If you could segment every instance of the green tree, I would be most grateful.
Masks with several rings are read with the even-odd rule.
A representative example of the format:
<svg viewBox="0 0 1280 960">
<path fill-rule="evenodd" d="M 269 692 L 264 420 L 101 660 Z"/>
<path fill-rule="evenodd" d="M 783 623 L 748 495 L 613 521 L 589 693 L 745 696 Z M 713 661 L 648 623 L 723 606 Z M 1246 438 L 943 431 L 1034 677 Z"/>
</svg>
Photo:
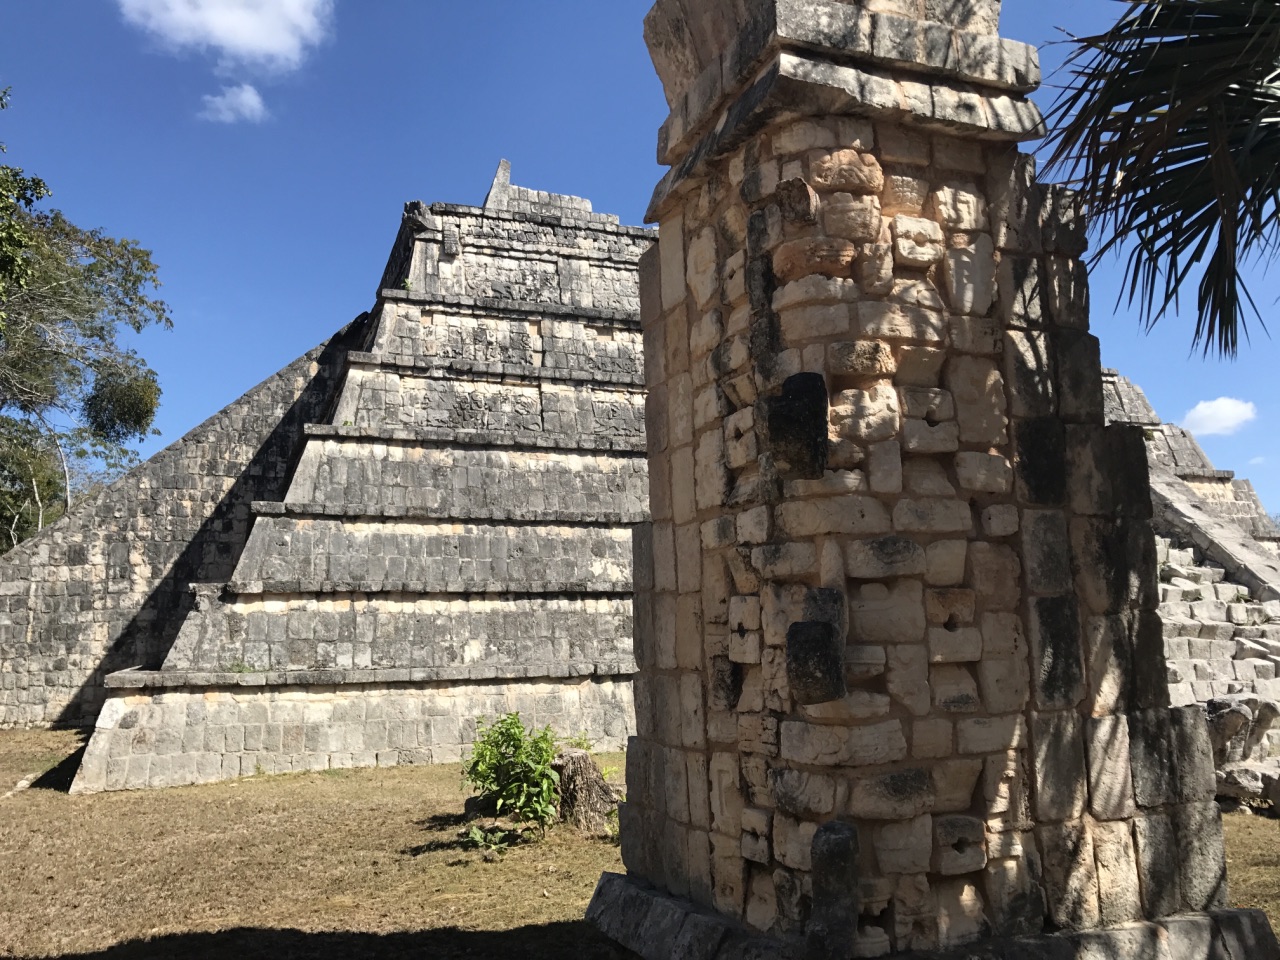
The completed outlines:
<svg viewBox="0 0 1280 960">
<path fill-rule="evenodd" d="M 76 496 L 137 460 L 129 444 L 149 434 L 161 394 L 155 373 L 121 338 L 154 325 L 171 326 L 168 306 L 155 295 L 159 282 L 150 253 L 134 242 L 78 227 L 57 210 L 40 210 L 35 203 L 47 193 L 43 184 L 12 167 L 0 170 L 0 220 L 0 518 L 11 546 L 70 509 Z M 23 181 L 41 183 L 38 191 L 2 193 Z"/>
<path fill-rule="evenodd" d="M 1080 193 L 1102 243 L 1094 257 L 1117 251 L 1124 255 L 1127 295 L 1147 329 L 1179 304 L 1179 292 L 1194 281 L 1197 318 L 1193 345 L 1233 357 L 1250 315 L 1261 320 L 1241 272 L 1249 263 L 1274 256 L 1280 186 L 1280 2 L 1253 0 L 1140 0 L 1131 3 L 1113 28 L 1095 36 L 1076 38 L 1066 66 L 1067 84 L 1050 114 L 1052 166 L 1066 173 Z"/>
</svg>

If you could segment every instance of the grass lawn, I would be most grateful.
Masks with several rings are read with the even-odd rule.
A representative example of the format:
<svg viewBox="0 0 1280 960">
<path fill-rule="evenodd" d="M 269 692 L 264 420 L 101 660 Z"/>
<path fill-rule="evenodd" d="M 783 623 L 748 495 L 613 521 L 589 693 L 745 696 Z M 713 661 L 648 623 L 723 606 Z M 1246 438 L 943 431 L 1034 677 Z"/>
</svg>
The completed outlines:
<svg viewBox="0 0 1280 960">
<path fill-rule="evenodd" d="M 80 746 L 79 735 L 63 732 L 0 732 L 0 797 L 31 774 L 42 774 L 33 788 L 0 800 L 0 957 L 66 957 L 123 960 L 181 957 L 259 960 L 363 958 L 621 960 L 628 957 L 580 920 L 601 872 L 622 870 L 617 847 L 607 842 L 582 840 L 567 828 L 552 831 L 545 843 L 515 848 L 493 863 L 457 843 L 465 794 L 457 765 L 265 777 L 214 786 L 72 798 L 65 793 L 71 764 L 58 765 Z M 1259 816 L 1231 815 L 1226 831 L 1233 906 L 1260 907 L 1280 919 L 1280 822 Z M 603 757 L 603 765 L 621 767 L 621 757 Z"/>
<path fill-rule="evenodd" d="M 458 765 L 266 777 L 204 787 L 75 797 L 43 785 L 67 786 L 65 772 L 48 773 L 32 788 L 0 801 L 0 957 L 155 958 L 400 958 L 509 957 L 623 960 L 624 955 L 581 920 L 600 873 L 622 869 L 616 844 L 581 839 L 568 828 L 553 830 L 545 843 L 513 848 L 495 863 L 457 844 L 465 795 Z M 49 771 L 81 745 L 76 733 L 0 732 L 0 797 L 29 775 Z M 604 757 L 602 763 L 621 767 L 621 757 Z"/>
</svg>

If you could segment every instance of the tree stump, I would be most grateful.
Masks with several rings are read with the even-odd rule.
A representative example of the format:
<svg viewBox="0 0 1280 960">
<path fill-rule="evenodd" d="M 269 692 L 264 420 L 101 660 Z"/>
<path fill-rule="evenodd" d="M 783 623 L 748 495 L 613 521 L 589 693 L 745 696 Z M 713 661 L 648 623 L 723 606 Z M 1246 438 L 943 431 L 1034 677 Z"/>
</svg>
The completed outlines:
<svg viewBox="0 0 1280 960">
<path fill-rule="evenodd" d="M 579 749 L 565 749 L 556 758 L 552 766 L 560 775 L 560 820 L 570 823 L 581 832 L 590 836 L 605 836 L 610 833 L 608 817 L 617 807 L 620 797 L 605 780 L 601 771 L 587 752 Z"/>
</svg>

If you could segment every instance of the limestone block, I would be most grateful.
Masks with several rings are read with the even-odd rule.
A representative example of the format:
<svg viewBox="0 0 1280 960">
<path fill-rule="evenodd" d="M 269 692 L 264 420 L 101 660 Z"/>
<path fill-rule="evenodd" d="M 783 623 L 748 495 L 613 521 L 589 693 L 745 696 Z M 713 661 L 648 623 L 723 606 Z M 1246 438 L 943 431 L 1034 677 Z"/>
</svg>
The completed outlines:
<svg viewBox="0 0 1280 960">
<path fill-rule="evenodd" d="M 1224 908 L 1227 903 L 1228 891 L 1221 812 L 1215 801 L 1180 805 L 1174 808 L 1172 816 L 1174 833 L 1177 839 L 1176 853 L 1183 911 L 1198 912 Z"/>
<path fill-rule="evenodd" d="M 959 448 L 959 426 L 954 422 L 932 424 L 924 420 L 908 420 L 903 421 L 903 432 L 902 445 L 906 452 L 919 455 L 939 454 L 953 452 Z"/>
<path fill-rule="evenodd" d="M 1143 918 L 1136 854 L 1130 824 L 1126 822 L 1094 823 L 1092 830 L 1099 889 L 1099 905 L 1103 924 L 1109 927 Z"/>
<path fill-rule="evenodd" d="M 912 343 L 929 344 L 943 343 L 947 335 L 947 323 L 944 315 L 939 311 L 891 302 L 873 301 L 862 301 L 856 305 L 858 334 L 863 338 Z M 899 382 L 929 386 L 933 384 L 920 382 L 921 378 L 903 379 L 899 376 Z M 900 355 L 898 366 L 901 374 L 904 364 Z"/>
<path fill-rule="evenodd" d="M 973 817 L 958 815 L 946 815 L 932 818 L 933 846 L 932 871 L 947 876 L 956 876 L 975 872 L 983 869 L 987 863 L 985 826 L 982 820 Z"/>
<path fill-rule="evenodd" d="M 1073 258 L 1051 256 L 1045 258 L 1045 304 L 1049 316 L 1059 327 L 1082 330 L 1088 330 L 1090 302 L 1087 265 L 1081 261 Z"/>
<path fill-rule="evenodd" d="M 847 390 L 837 394 L 831 408 L 832 426 L 840 437 L 860 443 L 871 443 L 893 439 L 898 434 L 901 418 L 901 408 L 897 390 L 887 383 L 881 383 L 867 389 Z"/>
<path fill-rule="evenodd" d="M 819 196 L 803 179 L 796 177 L 779 182 L 776 192 L 777 201 L 783 218 L 788 222 L 806 224 L 816 223 L 820 206 Z"/>
<path fill-rule="evenodd" d="M 687 282 L 696 302 L 700 309 L 704 309 L 710 304 L 718 289 L 719 281 L 719 266 L 715 230 L 708 227 L 699 232 L 690 243 L 687 255 Z"/>
<path fill-rule="evenodd" d="M 901 444 L 896 441 L 885 441 L 871 445 L 868 456 L 867 475 L 872 492 L 880 494 L 892 494 L 901 493 L 903 486 L 903 465 Z"/>
<path fill-rule="evenodd" d="M 818 827 L 817 823 L 794 820 L 777 814 L 774 819 L 774 827 L 773 840 L 776 859 L 785 866 L 798 870 L 808 871 L 811 867 L 811 851 L 812 843 Z"/>
<path fill-rule="evenodd" d="M 1026 769 L 1025 751 L 1009 749 L 985 758 L 983 776 L 985 808 L 989 818 L 989 829 L 995 832 L 1030 829 L 1032 825 L 1030 785 Z M 991 850 L 991 856 L 1012 855 L 1013 851 Z"/>
<path fill-rule="evenodd" d="M 1048 336 L 1042 332 L 1011 330 L 1006 332 L 1004 356 L 1005 377 L 1009 385 L 1009 402 L 1012 415 L 1019 418 L 1049 417 L 1057 412 L 1056 376 Z"/>
<path fill-rule="evenodd" d="M 933 191 L 930 198 L 931 213 L 948 231 L 985 231 L 989 225 L 986 200 L 972 183 L 955 182 L 944 185 Z"/>
<path fill-rule="evenodd" d="M 685 242 L 682 216 L 676 215 L 666 219 L 660 226 L 658 248 L 659 248 L 662 303 L 662 311 L 670 311 L 683 302 L 686 296 Z"/>
<path fill-rule="evenodd" d="M 899 823 L 892 823 L 877 827 L 874 834 L 874 845 L 878 865 L 882 874 L 921 874 L 929 872 L 934 844 L 933 818 L 927 814 Z"/>
<path fill-rule="evenodd" d="M 985 613 L 982 620 L 984 647 L 983 656 L 987 659 L 1012 659 L 1025 656 L 1027 649 L 1021 618 L 1012 613 Z"/>
<path fill-rule="evenodd" d="M 934 708 L 945 713 L 970 713 L 978 711 L 982 705 L 978 696 L 976 682 L 971 671 L 964 666 L 951 664 L 932 665 L 929 672 L 929 684 L 933 699 Z"/>
<path fill-rule="evenodd" d="M 969 880 L 955 879 L 941 882 L 937 885 L 938 919 L 938 945 L 944 949 L 960 946 L 980 938 L 987 927 L 984 900 L 977 886 Z"/>
<path fill-rule="evenodd" d="M 928 181 L 905 172 L 885 171 L 885 186 L 881 196 L 882 211 L 885 216 L 904 215 L 916 218 L 921 215 L 929 195 L 929 186 Z"/>
<path fill-rule="evenodd" d="M 998 321 L 984 317 L 970 316 L 953 316 L 950 321 L 951 333 L 951 343 L 953 350 L 959 353 L 986 355 L 998 354 L 1003 347 L 1003 332 L 1000 328 Z"/>
<path fill-rule="evenodd" d="M 951 756 L 954 751 L 954 726 L 951 721 L 943 719 L 916 720 L 912 725 L 911 756 L 916 759 L 933 759 Z"/>
<path fill-rule="evenodd" d="M 777 896 L 771 872 L 756 868 L 750 870 L 748 883 L 747 900 L 744 917 L 748 925 L 766 934 L 771 931 L 777 919 Z"/>
<path fill-rule="evenodd" d="M 997 717 L 985 717 L 957 720 L 957 735 L 960 753 L 968 755 L 986 753 L 1004 752 L 1025 747 L 1028 739 L 1025 722 L 1021 716 L 1008 715 Z"/>
<path fill-rule="evenodd" d="M 849 726 L 865 720 L 882 718 L 888 716 L 891 710 L 891 702 L 888 696 L 863 690 L 852 690 L 841 699 L 830 701 L 815 705 L 801 706 L 800 713 L 809 722 L 823 724 L 832 724 Z"/>
<path fill-rule="evenodd" d="M 927 620 L 931 624 L 939 624 L 951 629 L 961 625 L 973 623 L 975 618 L 976 604 L 976 595 L 969 589 L 929 589 L 925 594 Z"/>
<path fill-rule="evenodd" d="M 924 640 L 926 628 L 922 583 L 912 580 L 901 580 L 891 584 L 869 583 L 861 585 L 850 597 L 849 611 L 852 637 L 861 644 L 891 644 L 920 643 Z M 890 670 L 892 674 L 892 656 Z"/>
<path fill-rule="evenodd" d="M 982 660 L 977 668 L 980 689 L 983 701 L 987 709 L 995 713 L 1003 713 L 1025 709 L 1030 695 L 1030 680 L 1029 667 L 1024 657 L 1002 660 Z"/>
<path fill-rule="evenodd" d="M 1128 718 L 1122 714 L 1086 720 L 1085 729 L 1089 775 L 1090 812 L 1098 820 L 1111 821 L 1132 819 L 1136 812 L 1132 784 Z"/>
<path fill-rule="evenodd" d="M 834 191 L 864 195 L 880 195 L 884 189 L 884 174 L 877 159 L 870 154 L 851 149 L 833 151 L 812 151 L 809 156 L 810 182 L 820 192 Z"/>
<path fill-rule="evenodd" d="M 963 540 L 941 540 L 930 544 L 926 549 L 926 582 L 931 586 L 956 586 L 963 582 L 969 544 Z"/>
<path fill-rule="evenodd" d="M 846 950 L 856 935 L 860 908 L 858 888 L 858 869 L 860 850 L 858 832 L 856 826 L 838 821 L 829 821 L 821 826 L 815 834 L 811 851 L 812 875 L 812 912 L 806 928 L 806 938 L 811 952 L 817 956 L 837 956 L 840 950 Z"/>
<path fill-rule="evenodd" d="M 1037 881 L 1041 873 L 1039 861 L 1034 851 L 1034 843 L 1028 841 L 1022 845 L 1024 851 L 1015 857 L 990 860 L 984 872 L 983 887 L 993 931 L 1000 936 L 1033 936 L 1042 932 L 1044 924 L 1045 898 L 1043 889 Z"/>
<path fill-rule="evenodd" d="M 855 267 L 855 276 L 862 292 L 871 296 L 881 296 L 887 294 L 892 288 L 894 280 L 894 264 L 893 245 L 888 243 L 865 244 L 861 249 Z"/>
<path fill-rule="evenodd" d="M 894 217 L 891 226 L 894 243 L 895 261 L 901 266 L 914 269 L 927 269 L 942 260 L 944 253 L 944 235 L 941 227 L 935 221 L 923 218 L 899 215 Z"/>
<path fill-rule="evenodd" d="M 982 527 L 985 534 L 993 538 L 1002 538 L 1011 536 L 1017 533 L 1020 525 L 1019 514 L 1017 507 L 1011 504 L 999 504 L 984 509 L 982 515 Z"/>
<path fill-rule="evenodd" d="M 1085 695 L 1083 663 L 1081 657 L 1081 629 L 1077 597 L 1073 595 L 1033 598 L 1028 602 L 1027 613 L 1028 638 L 1030 646 L 1033 689 L 1036 703 L 1041 709 L 1060 709 L 1074 707 Z"/>
<path fill-rule="evenodd" d="M 849 193 L 837 193 L 827 197 L 822 205 L 823 226 L 827 235 L 860 243 L 875 242 L 879 237 L 882 226 L 880 200 L 874 196 L 855 196 Z"/>
<path fill-rule="evenodd" d="M 779 287 L 773 295 L 772 304 L 775 311 L 781 313 L 798 307 L 814 305 L 830 305 L 856 303 L 860 298 L 860 293 L 857 283 L 851 279 L 832 278 L 814 274 L 798 279 Z"/>
<path fill-rule="evenodd" d="M 856 778 L 849 783 L 848 814 L 856 818 L 899 821 L 919 816 L 929 810 L 935 802 L 937 790 L 929 770 L 912 767 L 885 774 Z"/>
<path fill-rule="evenodd" d="M 857 246 L 849 241 L 833 238 L 807 238 L 785 242 L 774 253 L 774 273 L 779 282 L 786 284 L 814 274 L 834 278 L 849 277 L 859 251 Z"/>
<path fill-rule="evenodd" d="M 955 663 L 978 662 L 982 657 L 983 640 L 981 632 L 978 628 L 946 627 L 930 627 L 928 631 L 928 649 L 931 663 Z"/>
<path fill-rule="evenodd" d="M 892 524 L 886 508 L 878 501 L 870 497 L 858 496 L 844 496 L 815 501 L 788 502 L 777 507 L 777 519 L 780 530 L 788 537 L 803 538 L 821 535 L 876 535 L 890 532 Z"/>
<path fill-rule="evenodd" d="M 891 377 L 897 370 L 896 364 L 889 345 L 875 341 L 860 340 L 852 342 L 836 342 L 828 345 L 826 359 L 827 369 L 831 374 L 877 380 Z"/>
<path fill-rule="evenodd" d="M 948 355 L 946 351 L 930 347 L 914 345 L 908 345 L 900 348 L 898 352 L 898 373 L 895 379 L 898 384 L 928 387 L 934 387 L 939 384 L 944 363 Z"/>
<path fill-rule="evenodd" d="M 1047 893 L 1050 920 L 1062 930 L 1096 929 L 1101 920 L 1097 870 L 1091 833 L 1086 824 L 1076 821 L 1037 827 L 1036 833 L 1043 859 L 1044 881 Z"/>
<path fill-rule="evenodd" d="M 1045 416 L 1016 422 L 1013 434 L 1015 454 L 1016 485 L 1019 500 L 1028 504 L 1051 506 L 1061 505 L 1066 499 L 1069 474 L 1066 459 L 1066 427 L 1058 417 Z"/>
<path fill-rule="evenodd" d="M 1071 590 L 1073 585 L 1070 542 L 1065 514 L 1060 511 L 1024 510 L 1021 521 L 1021 536 L 1026 586 L 1030 592 L 1043 595 L 1063 594 Z"/>
<path fill-rule="evenodd" d="M 994 361 L 982 357 L 966 356 L 952 356 L 947 365 L 945 382 L 956 402 L 961 441 L 965 443 L 999 445 L 1008 442 L 1005 389 L 1004 381 Z"/>
<path fill-rule="evenodd" d="M 1083 722 L 1079 715 L 1072 712 L 1034 714 L 1031 725 L 1033 748 L 1033 767 L 1036 785 L 1035 804 L 1037 819 L 1043 821 L 1075 820 L 1081 816 L 1089 799 L 1084 755 Z"/>
<path fill-rule="evenodd" d="M 802 579 L 811 575 L 818 569 L 818 555 L 816 545 L 810 542 L 789 542 L 780 544 L 770 544 L 752 549 L 752 565 L 765 578 L 780 580 L 793 580 Z"/>
<path fill-rule="evenodd" d="M 893 515 L 893 527 L 896 532 L 917 533 L 969 533 L 973 527 L 973 518 L 969 503 L 960 500 L 924 499 L 903 499 L 895 505 Z"/>
<path fill-rule="evenodd" d="M 1040 258 L 1032 257 L 1005 256 L 1001 261 L 997 274 L 997 281 L 999 292 L 999 316 L 1006 327 L 1041 327 L 1045 320 L 1045 287 L 1043 266 Z"/>
<path fill-rule="evenodd" d="M 925 549 L 918 544 L 900 537 L 892 536 L 852 542 L 846 549 L 846 568 L 849 578 L 871 580 L 923 575 L 925 571 Z"/>
<path fill-rule="evenodd" d="M 849 729 L 814 725 L 796 721 L 783 721 L 780 732 L 782 758 L 796 763 L 820 766 L 860 766 L 894 762 L 905 758 L 907 754 L 906 742 L 900 721 L 891 720 L 877 724 Z"/>
<path fill-rule="evenodd" d="M 1057 332 L 1053 338 L 1056 353 L 1057 389 L 1060 415 L 1067 421 L 1100 424 L 1104 417 L 1102 384 L 1100 375 L 1101 363 L 1100 343 L 1095 337 L 1079 331 L 1063 330 Z"/>
<path fill-rule="evenodd" d="M 768 771 L 770 791 L 775 799 L 778 809 L 798 818 L 822 818 L 831 813 L 835 806 L 836 789 L 835 780 L 823 775 L 787 769 L 775 769 Z"/>
<path fill-rule="evenodd" d="M 927 650 L 922 644 L 896 644 L 887 648 L 886 687 L 891 697 L 915 716 L 927 716 L 931 709 L 931 694 L 929 682 L 930 671 Z"/>
<path fill-rule="evenodd" d="M 947 250 L 942 260 L 944 289 L 953 312 L 965 316 L 983 317 L 989 312 L 995 296 L 995 275 L 994 244 L 988 234 L 979 234 L 971 246 L 954 247 Z M 972 352 L 990 353 L 995 351 L 986 349 L 974 350 L 978 340 L 967 338 L 964 345 L 957 344 L 957 348 Z"/>
<path fill-rule="evenodd" d="M 968 546 L 968 582 L 980 597 L 984 599 L 988 610 L 995 611 L 1013 611 L 1021 596 L 1019 585 L 1021 565 L 1017 555 L 1012 549 L 1004 545 L 975 542 Z"/>
<path fill-rule="evenodd" d="M 912 458 L 903 463 L 904 486 L 909 493 L 926 497 L 942 497 L 947 498 L 956 496 L 956 490 L 947 477 L 946 472 L 940 463 L 930 459 Z"/>
<path fill-rule="evenodd" d="M 1133 820 L 1143 913 L 1150 918 L 1167 917 L 1180 911 L 1182 902 L 1177 841 L 1170 818 L 1162 813 L 1150 813 Z"/>
<path fill-rule="evenodd" d="M 1013 487 L 1013 469 L 1008 459 L 997 454 L 987 454 L 972 452 L 963 452 L 956 455 L 955 462 L 957 479 L 962 489 L 970 491 L 994 493 L 1008 493 Z"/>
</svg>

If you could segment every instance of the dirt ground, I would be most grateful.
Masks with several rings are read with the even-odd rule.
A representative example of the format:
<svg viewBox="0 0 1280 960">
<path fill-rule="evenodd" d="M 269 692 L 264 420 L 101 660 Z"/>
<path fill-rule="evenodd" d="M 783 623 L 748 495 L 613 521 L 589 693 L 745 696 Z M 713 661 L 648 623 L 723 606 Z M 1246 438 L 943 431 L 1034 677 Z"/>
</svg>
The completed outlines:
<svg viewBox="0 0 1280 960">
<path fill-rule="evenodd" d="M 81 745 L 75 733 L 0 733 L 0 797 L 31 774 L 44 773 L 33 788 L 0 800 L 0 957 L 152 958 L 379 958 L 527 957 L 620 960 L 625 956 L 581 920 L 600 873 L 622 869 L 616 844 L 583 840 L 566 827 L 552 831 L 545 843 L 513 848 L 495 863 L 457 842 L 465 796 L 458 766 L 350 771 L 253 779 L 211 786 L 154 792 L 67 796 L 70 762 L 57 766 Z M 622 766 L 619 756 L 600 758 L 604 766 Z"/>
<path fill-rule="evenodd" d="M 258 778 L 208 787 L 76 797 L 65 794 L 81 740 L 74 732 L 0 733 L 0 798 L 22 779 L 40 774 L 32 788 L 0 800 L 0 958 L 62 957 L 101 960 L 234 957 L 238 960 L 432 958 L 622 960 L 631 956 L 610 945 L 581 919 L 601 871 L 622 869 L 617 846 L 581 839 L 567 829 L 554 830 L 543 844 L 513 848 L 494 863 L 457 842 L 465 794 L 457 765 Z M 1280 822 L 1259 815 L 1225 818 L 1233 906 L 1259 907 L 1280 920 Z M 599 758 L 606 768 L 622 768 L 621 756 Z"/>
</svg>

